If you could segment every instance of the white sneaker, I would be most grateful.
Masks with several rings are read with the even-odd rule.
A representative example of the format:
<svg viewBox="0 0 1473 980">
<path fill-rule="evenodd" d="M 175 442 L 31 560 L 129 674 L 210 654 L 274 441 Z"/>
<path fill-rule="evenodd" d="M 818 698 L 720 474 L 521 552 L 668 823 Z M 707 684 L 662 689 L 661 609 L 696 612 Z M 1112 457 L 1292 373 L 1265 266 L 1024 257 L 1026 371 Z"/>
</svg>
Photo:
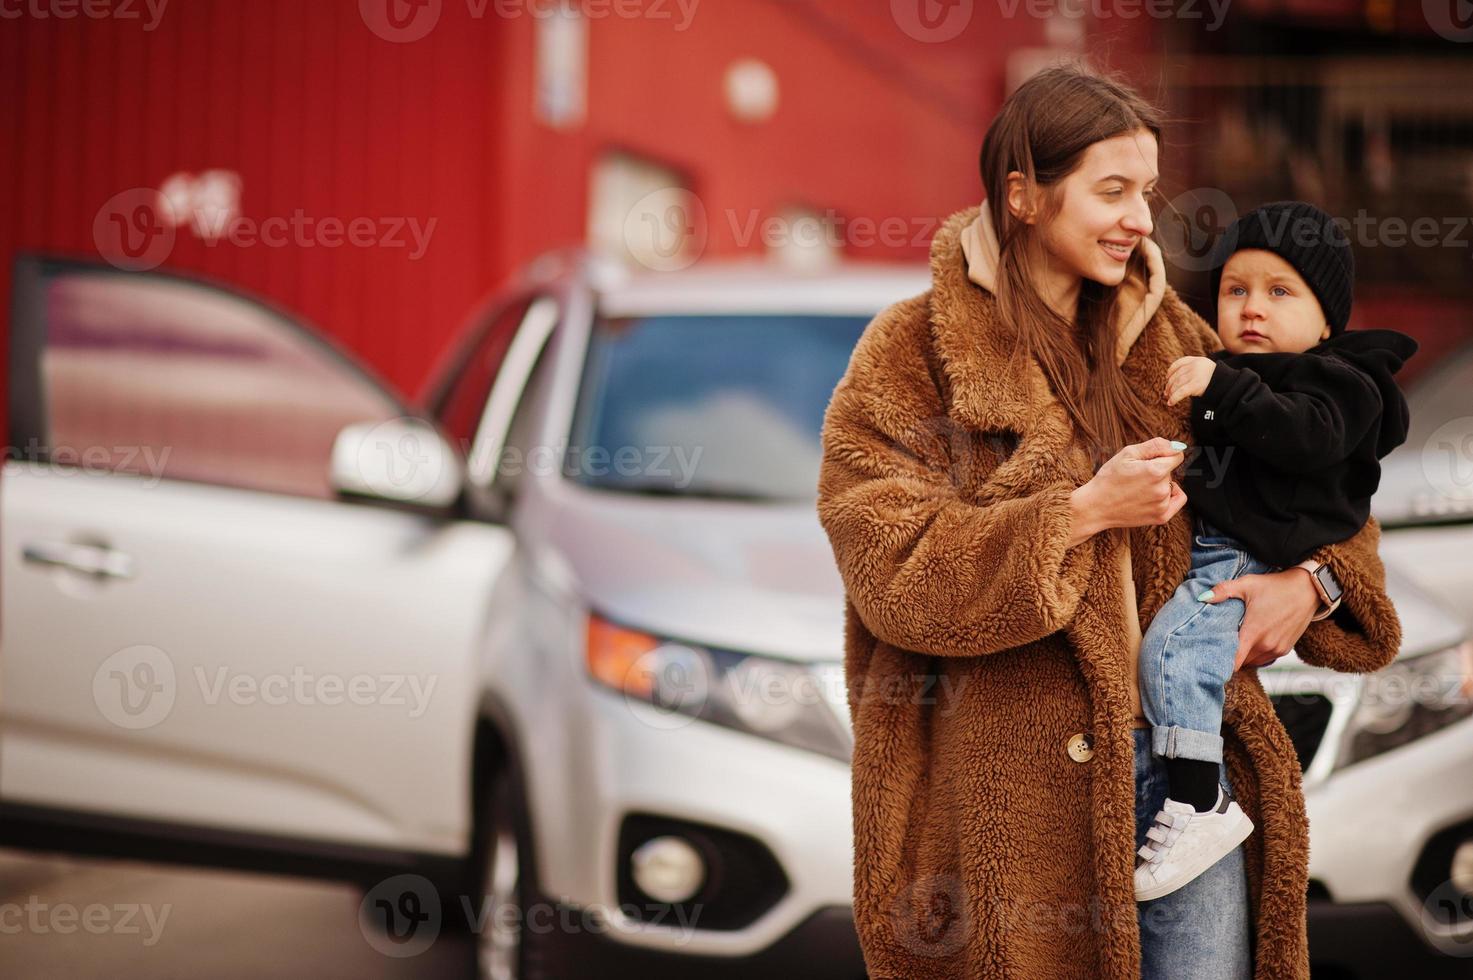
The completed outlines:
<svg viewBox="0 0 1473 980">
<path fill-rule="evenodd" d="M 1138 850 L 1139 857 L 1134 874 L 1135 895 L 1137 902 L 1156 899 L 1183 887 L 1229 853 L 1252 833 L 1254 825 L 1237 803 L 1225 794 L 1219 785 L 1218 801 L 1209 811 L 1199 813 L 1189 804 L 1168 798 L 1146 833 L 1150 841 Z"/>
</svg>

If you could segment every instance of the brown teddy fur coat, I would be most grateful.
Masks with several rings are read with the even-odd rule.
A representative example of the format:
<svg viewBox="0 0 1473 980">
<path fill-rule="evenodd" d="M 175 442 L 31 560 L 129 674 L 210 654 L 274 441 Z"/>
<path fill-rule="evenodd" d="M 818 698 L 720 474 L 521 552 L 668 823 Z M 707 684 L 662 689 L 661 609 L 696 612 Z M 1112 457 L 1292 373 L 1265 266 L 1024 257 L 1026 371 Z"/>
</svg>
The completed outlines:
<svg viewBox="0 0 1473 980">
<path fill-rule="evenodd" d="M 826 411 L 817 507 L 845 586 L 845 673 L 854 737 L 852 780 L 855 920 L 871 978 L 1137 978 L 1141 945 L 1132 882 L 1135 848 L 1132 704 L 1136 684 L 1119 550 L 1129 547 L 1133 611 L 1147 624 L 1189 571 L 1191 503 L 1164 525 L 1094 536 L 1069 550 L 1069 494 L 1094 472 L 1083 449 L 1071 446 L 1071 424 L 1033 359 L 1008 360 L 1014 346 L 991 293 L 970 279 L 960 238 L 980 213 L 975 206 L 952 215 L 931 242 L 932 289 L 884 309 L 867 327 Z M 1257 827 L 1245 845 L 1258 978 L 1308 978 L 1306 919 L 1308 829 L 1297 756 L 1253 669 L 1243 669 L 1227 685 L 1224 724 L 1226 762 L 1240 803 Z M 1302 661 L 1343 671 L 1372 672 L 1395 658 L 1401 625 L 1385 592 L 1374 517 L 1351 539 L 1319 550 L 1345 589 L 1336 614 L 1310 625 L 1294 647 Z M 1129 381 L 1157 393 L 1174 358 L 1220 349 L 1218 336 L 1168 288 L 1122 362 Z M 1156 407 L 1156 435 L 1189 442 L 1188 400 Z"/>
</svg>

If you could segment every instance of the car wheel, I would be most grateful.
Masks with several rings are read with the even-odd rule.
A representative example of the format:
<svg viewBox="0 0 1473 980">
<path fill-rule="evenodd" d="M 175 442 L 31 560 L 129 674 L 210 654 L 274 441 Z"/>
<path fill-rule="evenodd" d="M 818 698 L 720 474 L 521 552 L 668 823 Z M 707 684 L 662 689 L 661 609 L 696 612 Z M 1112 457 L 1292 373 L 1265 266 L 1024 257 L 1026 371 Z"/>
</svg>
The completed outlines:
<svg viewBox="0 0 1473 980">
<path fill-rule="evenodd" d="M 524 980 L 533 974 L 528 968 L 527 931 L 522 928 L 527 897 L 523 812 L 516 782 L 509 765 L 499 765 L 486 782 L 482 812 L 484 823 L 477 854 L 477 898 L 485 915 L 475 934 L 477 976 L 483 980 Z"/>
</svg>

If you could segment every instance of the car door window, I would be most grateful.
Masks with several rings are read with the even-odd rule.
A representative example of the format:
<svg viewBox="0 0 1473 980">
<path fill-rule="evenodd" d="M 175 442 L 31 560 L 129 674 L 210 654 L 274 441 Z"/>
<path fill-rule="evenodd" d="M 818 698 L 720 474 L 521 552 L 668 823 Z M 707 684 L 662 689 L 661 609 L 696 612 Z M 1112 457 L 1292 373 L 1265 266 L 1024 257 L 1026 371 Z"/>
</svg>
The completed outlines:
<svg viewBox="0 0 1473 980">
<path fill-rule="evenodd" d="M 449 381 L 431 401 L 431 410 L 443 430 L 464 454 L 469 452 L 497 374 L 531 301 L 530 295 L 512 301 L 490 316 L 472 339 L 467 349 L 449 375 Z"/>
<path fill-rule="evenodd" d="M 406 413 L 391 394 L 325 340 L 268 307 L 222 289 L 185 278 L 59 263 L 43 265 L 31 290 L 31 317 L 41 317 L 43 341 L 35 361 L 46 455 L 52 463 L 311 497 L 332 498 L 328 464 L 336 434 L 349 423 L 383 421 Z"/>
</svg>

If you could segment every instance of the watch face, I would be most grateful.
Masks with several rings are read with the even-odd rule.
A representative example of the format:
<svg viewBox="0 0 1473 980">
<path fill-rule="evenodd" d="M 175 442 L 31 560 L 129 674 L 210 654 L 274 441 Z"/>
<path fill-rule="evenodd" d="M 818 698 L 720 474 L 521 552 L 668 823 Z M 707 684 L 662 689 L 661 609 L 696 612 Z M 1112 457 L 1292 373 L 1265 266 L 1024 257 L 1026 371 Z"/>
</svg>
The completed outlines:
<svg viewBox="0 0 1473 980">
<path fill-rule="evenodd" d="M 1341 588 L 1327 565 L 1316 570 L 1315 576 L 1324 588 L 1332 603 L 1341 596 Z"/>
</svg>

